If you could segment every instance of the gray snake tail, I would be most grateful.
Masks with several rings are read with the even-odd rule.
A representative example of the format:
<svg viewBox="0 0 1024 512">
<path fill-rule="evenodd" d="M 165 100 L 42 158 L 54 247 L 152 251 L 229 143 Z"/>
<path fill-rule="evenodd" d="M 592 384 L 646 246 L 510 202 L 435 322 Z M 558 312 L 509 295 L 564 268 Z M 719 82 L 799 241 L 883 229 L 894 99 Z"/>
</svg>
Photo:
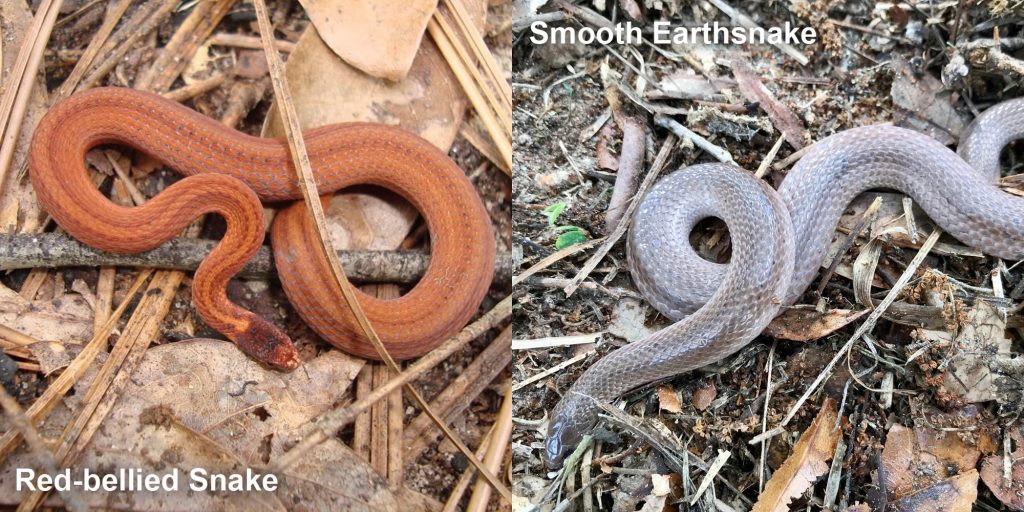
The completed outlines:
<svg viewBox="0 0 1024 512">
<path fill-rule="evenodd" d="M 1001 191 L 994 183 L 999 177 L 999 153 L 1008 142 L 1024 137 L 1024 98 L 996 104 L 975 120 L 961 139 L 958 155 L 927 135 L 894 126 L 870 126 L 847 130 L 818 141 L 788 174 L 777 192 L 744 170 L 726 164 L 703 164 L 684 168 L 660 180 L 641 200 L 626 243 L 632 275 L 641 293 L 660 312 L 677 322 L 646 338 L 612 352 L 590 367 L 573 385 L 554 410 L 546 442 L 546 462 L 556 467 L 597 423 L 597 402 L 608 402 L 635 388 L 715 362 L 738 351 L 756 337 L 785 305 L 793 304 L 816 276 L 842 212 L 857 195 L 870 189 L 893 189 L 911 196 L 938 225 L 962 242 L 988 254 L 1011 260 L 1024 259 L 1024 199 Z M 732 258 L 727 265 L 703 260 L 690 245 L 688 235 L 697 222 L 710 216 L 725 220 L 732 240 Z"/>
</svg>

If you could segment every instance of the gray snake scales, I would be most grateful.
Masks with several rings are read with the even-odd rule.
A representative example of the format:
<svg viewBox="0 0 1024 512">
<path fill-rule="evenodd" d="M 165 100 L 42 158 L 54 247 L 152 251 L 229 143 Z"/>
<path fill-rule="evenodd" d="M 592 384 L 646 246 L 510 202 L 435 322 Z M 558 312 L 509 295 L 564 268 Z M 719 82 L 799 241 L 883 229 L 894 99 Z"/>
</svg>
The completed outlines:
<svg viewBox="0 0 1024 512">
<path fill-rule="evenodd" d="M 893 126 L 868 126 L 843 131 L 817 142 L 787 175 L 778 191 L 741 169 L 727 164 L 703 164 L 686 167 L 660 180 L 643 198 L 632 223 L 626 246 L 632 275 L 644 298 L 676 323 L 605 356 L 580 376 L 553 411 L 546 442 L 547 463 L 557 465 L 596 424 L 598 406 L 646 384 L 698 368 L 733 354 L 759 335 L 784 306 L 793 304 L 816 276 L 842 212 L 858 194 L 871 189 L 893 189 L 911 196 L 940 227 L 962 242 L 991 255 L 1011 260 L 1024 259 L 1024 199 L 998 189 L 1000 150 L 1011 141 L 1024 137 L 1024 98 L 997 104 L 978 117 L 962 136 L 957 154 L 925 134 Z M 718 264 L 703 259 L 692 249 L 687 236 L 698 221 L 712 216 L 723 219 L 733 240 L 730 263 Z"/>
</svg>

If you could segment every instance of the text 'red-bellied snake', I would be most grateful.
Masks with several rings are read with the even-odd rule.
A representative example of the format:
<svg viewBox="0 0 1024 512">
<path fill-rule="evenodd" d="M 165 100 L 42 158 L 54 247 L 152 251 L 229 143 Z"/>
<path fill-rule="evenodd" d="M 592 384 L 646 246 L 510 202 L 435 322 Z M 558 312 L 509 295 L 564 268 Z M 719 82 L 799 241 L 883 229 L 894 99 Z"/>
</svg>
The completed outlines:
<svg viewBox="0 0 1024 512">
<path fill-rule="evenodd" d="M 608 402 L 635 388 L 715 362 L 739 350 L 762 332 L 783 306 L 793 304 L 810 284 L 824 258 L 839 218 L 855 196 L 870 189 L 893 189 L 910 195 L 939 226 L 961 241 L 990 255 L 1012 260 L 1024 259 L 1024 199 L 1002 191 L 994 184 L 999 176 L 999 153 L 1009 141 L 1024 137 L 1024 98 L 994 105 L 975 120 L 961 139 L 958 155 L 927 135 L 894 126 L 870 126 L 847 130 L 818 141 L 787 175 L 778 191 L 741 169 L 727 164 L 703 164 L 686 167 L 658 181 L 644 197 L 633 219 L 627 243 L 631 273 L 641 293 L 661 313 L 677 322 L 645 338 L 609 353 L 584 372 L 560 400 L 549 423 L 545 454 L 548 464 L 557 465 L 597 423 L 598 402 Z M 703 260 L 690 245 L 688 236 L 698 221 L 711 217 L 721 218 L 728 227 L 733 247 L 728 265 Z"/>
<path fill-rule="evenodd" d="M 278 368 L 295 368 L 300 360 L 289 337 L 267 321 L 229 301 L 225 289 L 227 281 L 255 254 L 265 235 L 261 200 L 271 202 L 302 198 L 287 141 L 245 135 L 168 99 L 125 88 L 99 88 L 76 94 L 54 105 L 40 122 L 34 134 L 29 155 L 31 181 L 45 209 L 65 231 L 87 244 L 113 253 L 133 253 L 151 249 L 173 238 L 202 213 L 217 213 L 228 223 L 225 236 L 194 273 L 193 302 L 202 319 L 258 360 Z M 464 172 L 442 152 L 420 137 L 398 128 L 374 123 L 342 123 L 303 132 L 320 194 L 325 194 L 354 185 L 376 185 L 400 194 L 423 215 L 431 236 L 431 261 L 425 274 L 409 292 L 397 299 L 381 299 L 356 291 L 367 318 L 395 359 L 407 359 L 421 355 L 460 330 L 477 310 L 491 283 L 496 246 L 488 213 Z M 357 323 L 331 273 L 304 204 L 300 201 L 279 211 L 270 230 L 280 281 L 292 305 L 308 325 L 324 339 L 347 352 L 366 358 L 379 358 Z M 85 154 L 102 144 L 120 144 L 140 150 L 186 176 L 141 205 L 127 208 L 111 202 L 96 189 L 85 167 Z"/>
</svg>

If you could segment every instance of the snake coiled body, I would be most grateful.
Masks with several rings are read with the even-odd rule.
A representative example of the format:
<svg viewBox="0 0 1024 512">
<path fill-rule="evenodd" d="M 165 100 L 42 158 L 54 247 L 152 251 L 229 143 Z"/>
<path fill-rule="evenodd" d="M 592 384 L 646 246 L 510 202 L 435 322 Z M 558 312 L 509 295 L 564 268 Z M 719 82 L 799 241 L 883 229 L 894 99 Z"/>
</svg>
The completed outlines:
<svg viewBox="0 0 1024 512">
<path fill-rule="evenodd" d="M 677 322 L 647 337 L 615 351 L 595 363 L 576 381 L 554 410 L 546 443 L 547 462 L 557 465 L 597 422 L 597 402 L 607 402 L 644 385 L 718 361 L 745 346 L 765 328 L 783 306 L 794 303 L 813 280 L 823 260 L 839 218 L 856 195 L 871 189 L 893 189 L 911 196 L 936 223 L 959 240 L 990 255 L 1012 260 L 1024 258 L 1024 199 L 1002 191 L 994 184 L 999 175 L 999 154 L 1008 141 L 1024 137 L 1024 100 L 1018 99 L 996 105 L 977 118 L 962 138 L 958 155 L 930 137 L 895 126 L 870 126 L 847 130 L 821 140 L 790 171 L 777 192 L 738 167 L 722 164 L 701 164 L 682 169 L 658 181 L 642 199 L 628 234 L 627 247 L 632 276 L 642 294 L 658 311 Z M 688 236 L 697 222 L 715 216 L 727 224 L 732 242 L 732 255 L 729 264 L 718 264 L 702 259 L 690 245 Z"/>
<path fill-rule="evenodd" d="M 280 368 L 295 368 L 299 357 L 288 336 L 265 320 L 227 300 L 225 284 L 252 256 L 263 241 L 264 225 L 261 201 L 284 201 L 302 198 L 288 146 L 285 140 L 253 137 L 224 126 L 203 115 L 159 96 L 122 88 L 102 88 L 79 93 L 53 106 L 37 126 L 30 150 L 31 181 L 45 209 L 65 231 L 87 244 L 110 252 L 133 253 L 150 249 L 172 238 L 203 213 L 217 213 L 228 222 L 225 236 L 197 270 L 193 284 L 193 302 L 202 319 L 261 361 Z M 426 140 L 398 128 L 374 123 L 343 123 L 303 132 L 320 194 L 355 185 L 377 185 L 400 194 L 422 213 L 431 235 L 431 261 L 426 273 L 411 291 L 397 299 L 384 300 L 356 291 L 370 322 L 396 360 L 420 356 L 460 330 L 477 310 L 490 285 L 496 248 L 489 216 L 470 181 L 455 163 Z M 377 358 L 334 282 L 302 202 L 285 207 L 275 218 L 271 231 L 275 261 L 285 293 L 301 317 L 325 340 L 357 356 Z M 122 207 L 110 201 L 95 188 L 84 165 L 87 151 L 102 144 L 122 144 L 140 150 L 186 176 L 138 207 Z"/>
</svg>

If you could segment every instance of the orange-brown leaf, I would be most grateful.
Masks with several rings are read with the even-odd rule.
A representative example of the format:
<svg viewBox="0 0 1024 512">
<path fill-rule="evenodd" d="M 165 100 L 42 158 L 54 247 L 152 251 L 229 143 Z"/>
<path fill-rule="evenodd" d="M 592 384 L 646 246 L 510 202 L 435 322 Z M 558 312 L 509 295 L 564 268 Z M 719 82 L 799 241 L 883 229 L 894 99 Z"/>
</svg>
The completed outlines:
<svg viewBox="0 0 1024 512">
<path fill-rule="evenodd" d="M 792 499 L 802 494 L 819 477 L 829 470 L 829 461 L 833 456 L 838 441 L 842 432 L 841 428 L 836 428 L 838 410 L 834 400 L 826 399 L 813 423 L 801 436 L 789 457 L 770 479 L 754 507 L 752 512 L 784 512 L 789 510 L 789 504 Z"/>
</svg>

